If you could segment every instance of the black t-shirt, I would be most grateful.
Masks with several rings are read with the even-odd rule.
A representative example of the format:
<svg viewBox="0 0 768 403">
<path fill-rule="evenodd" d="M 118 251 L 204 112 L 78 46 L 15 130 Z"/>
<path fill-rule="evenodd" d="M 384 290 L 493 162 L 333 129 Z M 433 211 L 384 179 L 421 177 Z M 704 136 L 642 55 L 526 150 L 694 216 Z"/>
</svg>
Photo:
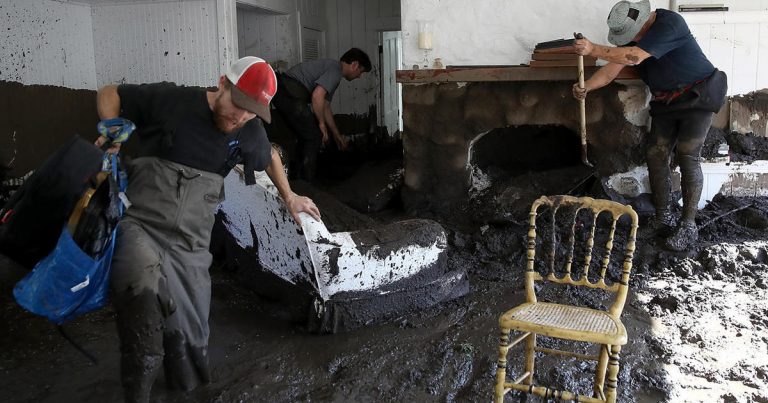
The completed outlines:
<svg viewBox="0 0 768 403">
<path fill-rule="evenodd" d="M 213 114 L 208 103 L 205 88 L 180 86 L 167 82 L 135 85 L 125 84 L 118 86 L 121 105 L 121 116 L 133 121 L 137 127 L 136 134 L 139 140 L 138 157 L 149 156 L 161 158 L 188 166 L 193 168 L 226 176 L 235 163 L 243 163 L 247 184 L 255 183 L 253 172 L 265 170 L 271 160 L 271 147 L 264 128 L 259 118 L 252 119 L 240 129 L 230 134 L 225 134 L 216 127 Z"/>
<path fill-rule="evenodd" d="M 714 72 L 715 68 L 706 57 L 690 31 L 684 19 L 677 13 L 663 9 L 656 9 L 656 19 L 646 33 L 635 45 L 651 55 L 636 67 L 641 78 L 649 87 L 651 91 L 667 91 L 679 89 L 708 77 Z"/>
</svg>

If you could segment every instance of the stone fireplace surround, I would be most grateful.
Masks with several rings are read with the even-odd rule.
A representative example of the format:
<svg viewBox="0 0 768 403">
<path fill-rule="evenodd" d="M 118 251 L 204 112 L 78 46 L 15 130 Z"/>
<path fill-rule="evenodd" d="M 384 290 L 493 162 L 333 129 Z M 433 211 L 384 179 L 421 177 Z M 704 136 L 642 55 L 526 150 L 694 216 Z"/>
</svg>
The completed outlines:
<svg viewBox="0 0 768 403">
<path fill-rule="evenodd" d="M 532 68 L 525 66 L 516 67 L 486 67 L 434 70 L 402 70 L 397 72 L 397 81 L 403 84 L 403 137 L 405 180 L 402 196 L 405 207 L 411 210 L 430 210 L 437 213 L 448 213 L 468 198 L 468 191 L 472 185 L 472 145 L 492 129 L 521 126 L 556 125 L 570 129 L 575 137 L 579 135 L 579 105 L 571 94 L 571 86 L 577 79 L 577 68 Z M 590 159 L 601 178 L 624 171 L 643 163 L 645 134 L 647 130 L 649 95 L 645 86 L 628 68 L 617 82 L 591 93 L 587 100 L 587 138 Z M 518 144 L 510 138 L 510 152 L 525 152 L 526 144 Z M 590 76 L 596 68 L 587 68 L 586 77 Z"/>
</svg>

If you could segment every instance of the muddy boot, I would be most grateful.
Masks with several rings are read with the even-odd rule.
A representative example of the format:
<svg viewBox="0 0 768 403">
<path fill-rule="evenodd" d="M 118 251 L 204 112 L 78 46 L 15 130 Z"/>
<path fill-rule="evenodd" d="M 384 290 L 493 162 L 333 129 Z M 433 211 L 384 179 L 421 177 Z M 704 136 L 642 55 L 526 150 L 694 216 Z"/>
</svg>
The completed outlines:
<svg viewBox="0 0 768 403">
<path fill-rule="evenodd" d="M 664 246 L 670 250 L 680 252 L 687 250 L 698 240 L 698 230 L 694 221 L 682 221 L 681 222 L 670 237 L 664 241 Z"/>
<path fill-rule="evenodd" d="M 668 211 L 664 211 L 657 213 L 654 217 L 650 219 L 647 225 L 647 230 L 651 234 L 659 237 L 666 238 L 672 235 L 674 227 L 674 218 L 672 214 Z"/>
<path fill-rule="evenodd" d="M 181 390 L 187 392 L 192 390 L 203 384 L 208 384 L 210 381 L 210 372 L 208 362 L 207 347 L 195 347 L 188 344 L 180 332 L 173 332 L 165 336 L 164 343 L 165 355 L 164 364 L 166 383 L 170 389 Z"/>
<path fill-rule="evenodd" d="M 142 403 L 149 402 L 151 390 L 156 377 L 163 364 L 163 321 L 157 301 L 158 297 L 154 292 L 145 291 L 137 296 L 126 298 L 116 298 L 117 324 L 121 345 L 121 375 L 126 403 Z"/>
</svg>

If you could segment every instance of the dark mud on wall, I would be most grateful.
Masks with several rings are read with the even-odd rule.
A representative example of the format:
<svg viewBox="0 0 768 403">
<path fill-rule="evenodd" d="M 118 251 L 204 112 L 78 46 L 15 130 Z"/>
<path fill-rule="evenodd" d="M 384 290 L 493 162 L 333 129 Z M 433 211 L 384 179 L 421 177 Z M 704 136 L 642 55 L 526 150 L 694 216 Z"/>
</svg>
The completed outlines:
<svg viewBox="0 0 768 403">
<path fill-rule="evenodd" d="M 731 161 L 742 162 L 751 162 L 757 160 L 764 160 L 768 159 L 768 138 L 759 136 L 752 133 L 742 134 L 735 131 L 728 133 L 715 127 L 711 127 L 707 135 L 701 154 L 705 158 L 721 157 L 718 152 L 721 145 L 728 144 L 728 153 Z"/>
<path fill-rule="evenodd" d="M 11 177 L 20 176 L 36 168 L 55 150 L 76 133 L 87 139 L 95 139 L 96 135 L 95 125 L 98 121 L 95 102 L 95 90 L 79 90 L 53 86 L 35 85 L 25 85 L 14 82 L 0 81 L 0 164 L 7 165 L 14 157 L 14 150 L 16 150 L 14 163 L 6 176 Z"/>
</svg>

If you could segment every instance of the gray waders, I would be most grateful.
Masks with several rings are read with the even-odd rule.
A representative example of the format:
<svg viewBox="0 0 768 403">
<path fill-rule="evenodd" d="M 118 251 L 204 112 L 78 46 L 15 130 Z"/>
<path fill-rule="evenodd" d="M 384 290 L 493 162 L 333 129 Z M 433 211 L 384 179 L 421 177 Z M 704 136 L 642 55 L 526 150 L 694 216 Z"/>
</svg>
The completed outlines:
<svg viewBox="0 0 768 403">
<path fill-rule="evenodd" d="M 210 380 L 207 351 L 209 332 L 208 322 L 211 290 L 209 268 L 212 258 L 209 252 L 210 235 L 214 220 L 214 209 L 220 201 L 223 179 L 220 175 L 193 169 L 183 165 L 156 158 L 137 158 L 131 163 L 127 195 L 131 204 L 119 226 L 111 276 L 112 298 L 117 314 L 118 331 L 121 342 L 121 376 L 127 402 L 145 402 L 149 400 L 151 388 L 160 368 L 164 364 L 166 381 L 169 387 L 187 391 Z"/>
</svg>

